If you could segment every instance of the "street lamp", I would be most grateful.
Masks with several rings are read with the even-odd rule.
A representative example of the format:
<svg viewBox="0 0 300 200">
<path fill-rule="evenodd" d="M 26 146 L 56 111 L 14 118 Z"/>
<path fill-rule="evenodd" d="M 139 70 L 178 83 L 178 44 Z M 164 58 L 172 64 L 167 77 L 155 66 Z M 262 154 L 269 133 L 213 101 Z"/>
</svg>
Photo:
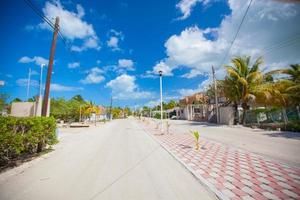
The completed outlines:
<svg viewBox="0 0 300 200">
<path fill-rule="evenodd" d="M 43 99 L 42 98 L 42 80 L 43 68 L 45 65 L 46 64 L 41 64 L 40 74 L 40 78 L 39 93 L 39 97 L 40 99 L 39 100 Z"/>
<path fill-rule="evenodd" d="M 162 75 L 163 73 L 160 69 L 159 73 L 160 79 L 160 100 L 161 114 L 161 131 L 163 134 L 163 105 L 162 101 L 163 103 L 162 96 Z"/>
</svg>

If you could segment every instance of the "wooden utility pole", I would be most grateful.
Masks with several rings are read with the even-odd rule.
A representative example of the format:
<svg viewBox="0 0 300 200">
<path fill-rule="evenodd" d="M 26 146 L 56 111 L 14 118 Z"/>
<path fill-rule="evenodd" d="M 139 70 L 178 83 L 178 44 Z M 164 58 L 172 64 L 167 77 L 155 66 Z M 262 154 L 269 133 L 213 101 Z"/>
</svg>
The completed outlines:
<svg viewBox="0 0 300 200">
<path fill-rule="evenodd" d="M 50 52 L 50 55 L 48 67 L 46 83 L 45 88 L 43 104 L 42 111 L 42 116 L 47 116 L 48 103 L 50 88 L 52 72 L 54 59 L 56 44 L 57 37 L 59 29 L 59 17 L 56 17 L 53 36 Z"/>
<path fill-rule="evenodd" d="M 219 110 L 218 103 L 217 88 L 217 82 L 216 80 L 214 67 L 212 66 L 213 79 L 214 85 L 215 100 L 216 110 L 217 124 L 219 123 Z"/>
</svg>

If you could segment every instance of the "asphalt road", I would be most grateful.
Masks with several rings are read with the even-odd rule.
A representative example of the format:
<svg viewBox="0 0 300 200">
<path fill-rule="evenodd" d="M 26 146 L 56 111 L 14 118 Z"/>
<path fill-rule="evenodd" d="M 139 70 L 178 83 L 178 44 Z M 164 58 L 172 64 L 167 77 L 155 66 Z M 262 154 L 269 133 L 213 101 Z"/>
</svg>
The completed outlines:
<svg viewBox="0 0 300 200">
<path fill-rule="evenodd" d="M 0 199 L 5 200 L 9 199 L 32 200 L 38 199 L 49 200 L 71 199 L 90 200 L 94 199 L 111 200 L 152 200 L 160 199 L 173 200 L 180 199 L 185 200 L 202 199 L 200 200 L 212 199 L 216 198 L 210 193 L 180 164 L 161 147 L 148 135 L 139 126 L 133 119 L 126 119 L 124 120 L 117 120 L 95 127 L 75 129 L 62 129 L 60 135 L 60 143 L 56 146 L 54 151 L 30 162 L 17 167 L 0 174 Z"/>
<path fill-rule="evenodd" d="M 189 130 L 199 130 L 200 134 L 200 139 L 203 138 L 213 141 L 216 141 L 226 145 L 240 149 L 242 149 L 259 154 L 271 159 L 278 161 L 282 163 L 300 167 L 300 132 L 294 132 L 270 131 L 259 129 L 253 129 L 245 127 L 237 126 L 232 126 L 220 125 L 220 126 L 212 124 L 182 120 L 169 120 L 170 125 L 171 123 L 170 129 L 180 134 L 185 134 L 189 133 Z"/>
</svg>

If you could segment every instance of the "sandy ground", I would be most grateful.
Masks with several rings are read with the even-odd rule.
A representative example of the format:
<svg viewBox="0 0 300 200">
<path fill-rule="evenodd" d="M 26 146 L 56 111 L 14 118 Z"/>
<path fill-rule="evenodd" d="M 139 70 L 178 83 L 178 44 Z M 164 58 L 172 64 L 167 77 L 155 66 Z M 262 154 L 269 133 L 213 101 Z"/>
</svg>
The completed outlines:
<svg viewBox="0 0 300 200">
<path fill-rule="evenodd" d="M 57 199 L 78 199 L 83 200 L 98 199 L 107 200 L 105 199 L 117 200 L 128 199 L 132 200 L 175 199 L 189 200 L 198 199 L 215 199 L 214 195 L 209 192 L 180 164 L 163 149 L 148 135 L 139 126 L 133 119 L 127 119 L 123 120 L 115 120 L 105 124 L 101 124 L 96 127 L 69 129 L 59 129 L 60 144 L 56 145 L 54 151 L 30 162 L 17 167 L 0 174 L 0 200 L 13 199 L 31 200 L 38 199 L 50 200 Z"/>
<path fill-rule="evenodd" d="M 171 125 L 169 129 L 180 134 L 188 134 L 190 130 L 198 130 L 200 133 L 200 137 L 210 140 L 220 142 L 220 143 L 259 154 L 283 163 L 291 165 L 300 167 L 300 133 L 292 132 L 270 131 L 259 129 L 253 129 L 245 127 L 237 126 L 229 127 L 231 126 L 220 125 L 218 126 L 213 124 L 194 122 L 183 120 L 168 120 Z"/>
</svg>

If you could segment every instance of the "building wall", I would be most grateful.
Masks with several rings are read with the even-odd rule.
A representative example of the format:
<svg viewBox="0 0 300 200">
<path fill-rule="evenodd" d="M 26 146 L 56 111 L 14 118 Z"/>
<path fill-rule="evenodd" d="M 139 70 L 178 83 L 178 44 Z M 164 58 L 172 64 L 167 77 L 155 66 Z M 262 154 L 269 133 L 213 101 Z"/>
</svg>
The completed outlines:
<svg viewBox="0 0 300 200">
<path fill-rule="evenodd" d="M 40 102 L 39 100 L 36 102 L 16 102 L 12 103 L 11 112 L 11 116 L 20 117 L 28 117 L 37 116 L 41 116 L 42 106 L 42 98 Z M 50 115 L 50 98 L 48 101 L 47 117 L 51 116 Z M 39 99 L 38 97 L 37 99 Z"/>
<path fill-rule="evenodd" d="M 24 117 L 35 116 L 35 103 L 33 102 L 14 102 L 13 104 L 12 102 L 11 112 L 11 116 L 20 117 Z"/>
</svg>

